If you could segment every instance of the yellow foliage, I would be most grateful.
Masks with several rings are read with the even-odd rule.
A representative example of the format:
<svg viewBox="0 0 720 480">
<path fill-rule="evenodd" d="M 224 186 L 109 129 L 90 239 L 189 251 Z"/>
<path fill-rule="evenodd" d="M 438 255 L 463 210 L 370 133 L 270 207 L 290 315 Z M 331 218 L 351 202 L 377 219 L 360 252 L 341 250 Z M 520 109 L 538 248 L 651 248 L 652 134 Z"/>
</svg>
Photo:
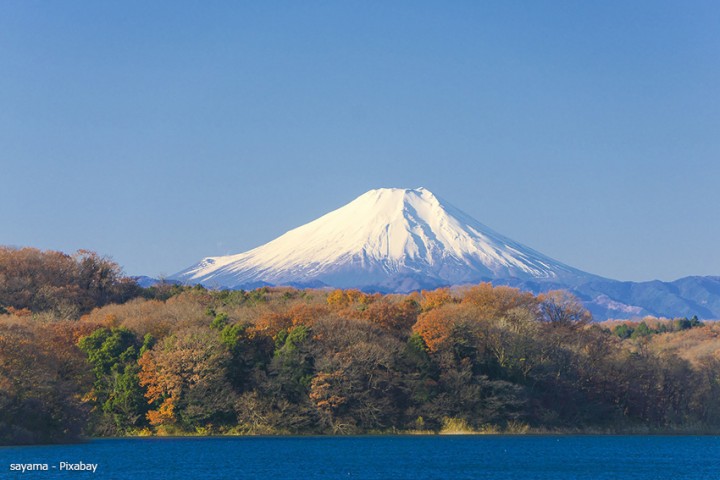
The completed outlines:
<svg viewBox="0 0 720 480">
<path fill-rule="evenodd" d="M 478 433 L 470 426 L 469 426 L 466 420 L 452 417 L 444 417 L 441 429 L 439 433 L 446 435 L 469 434 Z"/>
</svg>

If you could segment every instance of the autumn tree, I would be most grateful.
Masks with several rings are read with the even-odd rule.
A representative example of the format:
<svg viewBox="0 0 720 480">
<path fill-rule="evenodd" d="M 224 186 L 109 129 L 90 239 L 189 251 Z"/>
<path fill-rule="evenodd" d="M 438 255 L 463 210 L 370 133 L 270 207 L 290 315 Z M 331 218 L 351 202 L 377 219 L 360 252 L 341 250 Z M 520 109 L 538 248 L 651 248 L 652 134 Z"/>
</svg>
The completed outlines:
<svg viewBox="0 0 720 480">
<path fill-rule="evenodd" d="M 221 341 L 216 331 L 196 327 L 181 331 L 167 337 L 142 355 L 139 360 L 141 370 L 139 374 L 140 385 L 146 388 L 145 398 L 153 408 L 146 414 L 151 425 L 177 427 L 187 430 L 200 426 L 226 423 L 232 418 L 234 400 L 233 391 L 227 378 L 227 368 L 232 357 Z"/>
<path fill-rule="evenodd" d="M 82 250 L 71 256 L 60 252 L 39 250 L 31 248 L 15 249 L 0 246 L 0 306 L 22 309 L 26 308 L 34 312 L 45 311 L 52 311 L 64 318 L 73 318 L 94 308 L 113 302 L 123 302 L 139 294 L 140 290 L 135 282 L 122 276 L 121 267 L 109 259 L 88 251 Z"/>
<path fill-rule="evenodd" d="M 412 331 L 420 335 L 430 351 L 435 352 L 439 350 L 444 343 L 448 342 L 452 332 L 456 325 L 463 324 L 469 325 L 475 323 L 479 317 L 468 307 L 460 304 L 448 303 L 439 307 L 435 307 L 421 314 L 412 329 Z"/>
<path fill-rule="evenodd" d="M 554 325 L 567 326 L 579 326 L 589 323 L 592 319 L 590 314 L 578 299 L 566 290 L 553 290 L 538 296 L 542 318 L 545 321 Z"/>
<path fill-rule="evenodd" d="M 430 291 L 422 290 L 421 297 L 420 306 L 423 312 L 429 311 L 435 308 L 438 308 L 446 304 L 455 303 L 457 300 L 452 294 L 449 288 L 440 288 Z"/>
<path fill-rule="evenodd" d="M 400 414 L 398 406 L 404 403 L 404 394 L 396 359 L 403 346 L 398 340 L 383 334 L 381 329 L 368 323 L 354 320 L 328 317 L 316 323 L 314 330 L 316 340 L 315 361 L 315 375 L 311 382 L 309 397 L 316 407 L 322 421 L 333 433 L 347 433 L 386 428 L 396 423 Z"/>
<path fill-rule="evenodd" d="M 480 317 L 489 319 L 502 317 L 509 311 L 515 309 L 523 309 L 532 313 L 536 310 L 538 301 L 535 296 L 528 292 L 522 292 L 518 289 L 505 286 L 494 286 L 487 282 L 468 288 L 463 292 L 462 303 L 473 305 Z"/>
<path fill-rule="evenodd" d="M 65 442 L 75 440 L 79 437 L 87 419 L 87 412 L 80 401 L 79 394 L 85 387 L 83 372 L 72 370 L 61 352 L 43 344 L 42 330 L 37 330 L 25 325 L 0 325 L 0 445 Z"/>
<path fill-rule="evenodd" d="M 389 332 L 405 336 L 416 322 L 420 308 L 418 304 L 412 300 L 405 300 L 398 302 L 392 302 L 386 299 L 375 301 L 367 306 L 359 316 L 365 318 Z"/>
</svg>

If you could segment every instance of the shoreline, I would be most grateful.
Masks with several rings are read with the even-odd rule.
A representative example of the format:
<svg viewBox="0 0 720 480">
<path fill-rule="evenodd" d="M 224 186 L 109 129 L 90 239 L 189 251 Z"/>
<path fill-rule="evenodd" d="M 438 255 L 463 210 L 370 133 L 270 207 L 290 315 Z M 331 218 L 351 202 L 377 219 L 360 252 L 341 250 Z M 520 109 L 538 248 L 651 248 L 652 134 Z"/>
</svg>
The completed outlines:
<svg viewBox="0 0 720 480">
<path fill-rule="evenodd" d="M 339 439 L 348 438 L 411 437 L 646 437 L 720 437 L 720 431 L 674 430 L 643 431 L 637 430 L 615 431 L 560 431 L 554 430 L 542 431 L 538 430 L 526 432 L 445 432 L 419 431 L 395 432 L 376 432 L 341 435 L 337 434 L 225 434 L 210 434 L 178 433 L 163 435 L 133 435 L 85 437 L 64 442 L 42 443 L 24 443 L 0 445 L 0 449 L 9 448 L 81 445 L 96 441 L 113 440 L 150 440 L 219 439 L 237 439 L 306 438 L 310 439 L 325 438 L 334 438 Z"/>
</svg>

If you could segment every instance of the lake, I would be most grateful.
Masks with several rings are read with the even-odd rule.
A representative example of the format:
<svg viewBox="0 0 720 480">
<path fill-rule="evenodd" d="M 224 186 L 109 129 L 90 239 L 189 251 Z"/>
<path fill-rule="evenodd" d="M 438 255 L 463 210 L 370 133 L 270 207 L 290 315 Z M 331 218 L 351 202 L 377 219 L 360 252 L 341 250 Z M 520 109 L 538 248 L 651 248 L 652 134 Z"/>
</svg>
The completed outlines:
<svg viewBox="0 0 720 480">
<path fill-rule="evenodd" d="M 24 447 L 0 447 L 0 478 L 105 478 L 114 479 L 137 478 L 160 479 L 351 479 L 550 479 L 621 479 L 626 480 L 689 479 L 720 479 L 720 436 L 364 436 L 360 437 L 214 437 L 102 439 L 76 445 Z M 48 471 L 24 472 L 10 469 L 12 464 L 47 464 Z M 90 468 L 96 464 L 96 472 L 71 470 L 66 468 Z"/>
</svg>

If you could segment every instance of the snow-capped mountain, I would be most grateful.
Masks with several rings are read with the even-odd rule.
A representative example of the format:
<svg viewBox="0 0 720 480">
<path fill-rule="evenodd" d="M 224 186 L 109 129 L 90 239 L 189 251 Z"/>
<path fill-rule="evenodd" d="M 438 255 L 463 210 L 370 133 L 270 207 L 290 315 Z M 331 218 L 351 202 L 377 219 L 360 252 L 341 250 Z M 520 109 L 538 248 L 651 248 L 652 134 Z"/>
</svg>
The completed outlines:
<svg viewBox="0 0 720 480">
<path fill-rule="evenodd" d="M 568 266 L 499 234 L 423 188 L 405 189 L 388 188 L 369 191 L 348 204 L 250 251 L 230 256 L 209 257 L 173 276 L 168 280 L 190 284 L 202 284 L 211 288 L 252 289 L 267 285 L 288 285 L 300 287 L 325 287 L 358 288 L 370 291 L 403 293 L 416 290 L 489 281 L 537 293 L 554 289 L 567 289 L 580 298 L 596 319 L 641 317 L 646 315 L 676 317 L 697 315 L 705 319 L 720 319 L 720 277 L 689 277 L 672 282 L 622 282 L 593 275 Z"/>
<path fill-rule="evenodd" d="M 499 234 L 423 188 L 411 189 L 386 188 L 368 191 L 348 204 L 250 251 L 234 255 L 207 258 L 170 278 L 189 283 L 200 283 L 207 286 L 237 288 L 264 284 L 351 287 L 400 292 L 443 285 L 453 285 L 490 280 L 507 279 L 513 283 L 530 280 L 569 285 L 574 285 L 601 278 L 573 268 Z"/>
</svg>

